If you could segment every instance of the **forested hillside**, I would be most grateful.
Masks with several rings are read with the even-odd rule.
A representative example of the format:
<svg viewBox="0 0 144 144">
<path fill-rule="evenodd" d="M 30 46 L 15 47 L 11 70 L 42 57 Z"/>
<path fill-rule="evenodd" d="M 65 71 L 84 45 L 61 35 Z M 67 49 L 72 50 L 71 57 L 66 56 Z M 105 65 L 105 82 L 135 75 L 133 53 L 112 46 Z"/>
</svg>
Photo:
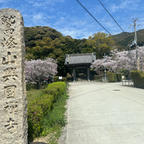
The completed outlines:
<svg viewBox="0 0 144 144">
<path fill-rule="evenodd" d="M 128 45 L 130 45 L 134 39 L 134 33 L 130 33 L 126 32 L 125 33 L 121 33 L 116 35 L 113 35 L 112 37 L 115 42 L 116 48 L 118 48 L 120 50 L 128 49 Z M 138 44 L 139 46 L 143 46 L 144 44 L 144 30 L 139 30 L 137 33 L 138 40 Z"/>
</svg>

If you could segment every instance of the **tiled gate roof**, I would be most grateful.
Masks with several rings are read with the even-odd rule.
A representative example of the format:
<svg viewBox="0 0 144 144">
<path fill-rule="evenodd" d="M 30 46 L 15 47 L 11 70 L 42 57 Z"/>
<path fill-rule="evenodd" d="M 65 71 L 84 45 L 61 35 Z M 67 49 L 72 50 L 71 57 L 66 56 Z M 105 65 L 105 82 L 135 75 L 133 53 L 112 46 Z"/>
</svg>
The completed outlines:
<svg viewBox="0 0 144 144">
<path fill-rule="evenodd" d="M 66 55 L 65 64 L 68 65 L 83 64 L 90 64 L 96 60 L 96 56 L 92 53 L 84 53 L 80 54 L 68 54 Z"/>
</svg>

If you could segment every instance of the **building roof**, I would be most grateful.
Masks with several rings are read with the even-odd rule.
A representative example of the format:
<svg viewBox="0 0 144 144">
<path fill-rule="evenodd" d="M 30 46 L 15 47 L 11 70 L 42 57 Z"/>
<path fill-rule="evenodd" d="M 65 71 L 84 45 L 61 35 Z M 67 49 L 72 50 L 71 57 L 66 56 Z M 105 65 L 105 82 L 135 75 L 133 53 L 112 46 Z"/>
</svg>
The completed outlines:
<svg viewBox="0 0 144 144">
<path fill-rule="evenodd" d="M 68 65 L 85 64 L 90 64 L 96 60 L 96 55 L 95 57 L 94 53 L 83 53 L 81 54 L 68 54 L 66 55 L 65 64 Z"/>
</svg>

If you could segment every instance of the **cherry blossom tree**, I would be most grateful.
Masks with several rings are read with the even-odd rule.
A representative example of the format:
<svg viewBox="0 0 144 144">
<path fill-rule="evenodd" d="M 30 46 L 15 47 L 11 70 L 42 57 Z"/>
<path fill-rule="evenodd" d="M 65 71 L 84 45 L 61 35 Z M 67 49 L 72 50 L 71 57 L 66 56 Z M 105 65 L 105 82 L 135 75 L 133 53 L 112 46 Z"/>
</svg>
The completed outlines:
<svg viewBox="0 0 144 144">
<path fill-rule="evenodd" d="M 52 60 L 54 59 L 49 58 L 45 60 L 36 60 L 26 61 L 25 63 L 25 67 L 26 79 L 27 83 L 36 83 L 38 87 L 40 86 L 42 82 L 50 80 L 57 74 L 57 66 L 56 61 Z"/>
<path fill-rule="evenodd" d="M 117 67 L 117 62 L 116 61 L 111 58 L 113 57 L 110 57 L 106 56 L 105 58 L 101 59 L 94 60 L 96 61 L 92 64 L 91 68 L 95 70 L 96 71 L 104 71 L 102 70 L 106 69 L 110 71 L 114 71 Z"/>
<path fill-rule="evenodd" d="M 102 59 L 98 59 L 92 64 L 91 68 L 92 68 L 96 71 L 100 71 L 106 69 L 109 71 L 116 72 L 118 72 L 122 70 L 129 70 L 127 71 L 136 70 L 137 68 L 137 63 L 136 54 L 136 50 L 130 50 L 130 51 L 114 52 L 112 52 L 112 56 L 110 56 L 112 57 L 106 56 Z M 144 63 L 143 65 L 144 61 L 144 47 L 139 47 L 137 50 L 139 61 L 140 69 L 143 69 Z"/>
</svg>

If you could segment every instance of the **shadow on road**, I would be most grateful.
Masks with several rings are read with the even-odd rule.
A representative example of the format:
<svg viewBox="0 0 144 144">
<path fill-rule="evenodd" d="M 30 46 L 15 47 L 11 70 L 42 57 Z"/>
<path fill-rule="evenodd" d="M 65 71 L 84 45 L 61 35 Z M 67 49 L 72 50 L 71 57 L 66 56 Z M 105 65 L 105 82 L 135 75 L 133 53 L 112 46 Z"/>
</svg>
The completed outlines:
<svg viewBox="0 0 144 144">
<path fill-rule="evenodd" d="M 34 142 L 32 143 L 30 144 L 46 144 L 48 143 L 40 142 Z"/>
</svg>

